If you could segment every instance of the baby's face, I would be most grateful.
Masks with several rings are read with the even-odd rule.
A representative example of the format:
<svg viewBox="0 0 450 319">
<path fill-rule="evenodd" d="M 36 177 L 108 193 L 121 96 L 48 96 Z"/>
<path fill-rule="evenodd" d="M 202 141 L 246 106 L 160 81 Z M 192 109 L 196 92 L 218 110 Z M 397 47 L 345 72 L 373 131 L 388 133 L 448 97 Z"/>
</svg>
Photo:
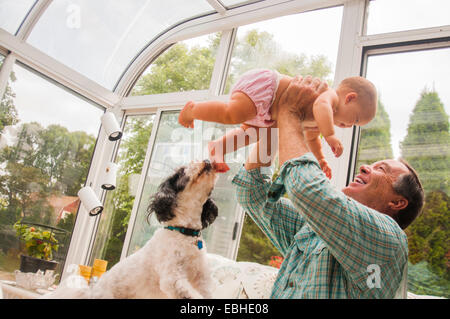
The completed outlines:
<svg viewBox="0 0 450 319">
<path fill-rule="evenodd" d="M 350 103 L 339 105 L 333 119 L 334 121 L 334 125 L 343 128 L 348 128 L 354 125 L 365 125 L 362 122 L 362 116 L 361 107 L 355 102 L 350 102 Z"/>
</svg>

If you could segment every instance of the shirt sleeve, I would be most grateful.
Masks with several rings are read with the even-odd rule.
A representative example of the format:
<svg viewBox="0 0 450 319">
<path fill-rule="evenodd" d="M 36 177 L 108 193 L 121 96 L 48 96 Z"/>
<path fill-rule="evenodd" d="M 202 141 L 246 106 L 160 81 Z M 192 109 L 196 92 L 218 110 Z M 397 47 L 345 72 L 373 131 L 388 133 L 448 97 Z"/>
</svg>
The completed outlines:
<svg viewBox="0 0 450 319">
<path fill-rule="evenodd" d="M 274 195 L 267 200 L 275 203 L 285 190 L 295 207 L 300 211 L 306 221 L 317 235 L 324 241 L 331 254 L 336 258 L 346 272 L 352 277 L 352 281 L 362 287 L 367 287 L 367 270 L 369 265 L 378 265 L 383 273 L 383 280 L 386 285 L 393 285 L 391 290 L 396 289 L 395 284 L 390 282 L 402 277 L 403 268 L 407 260 L 407 244 L 406 235 L 392 218 L 367 207 L 347 196 L 332 185 L 322 172 L 318 163 L 311 153 L 309 153 L 301 157 L 285 162 L 281 168 L 279 177 L 275 180 L 268 193 Z M 272 192 L 272 188 L 277 191 Z"/>
<path fill-rule="evenodd" d="M 234 178 L 232 182 L 236 187 L 237 200 L 246 213 L 249 215 L 268 237 L 284 257 L 295 235 L 304 224 L 304 220 L 297 210 L 288 199 L 282 198 L 275 202 L 267 202 L 267 193 L 272 184 L 268 175 L 261 174 L 258 168 L 247 171 L 243 165 L 238 173 Z"/>
</svg>

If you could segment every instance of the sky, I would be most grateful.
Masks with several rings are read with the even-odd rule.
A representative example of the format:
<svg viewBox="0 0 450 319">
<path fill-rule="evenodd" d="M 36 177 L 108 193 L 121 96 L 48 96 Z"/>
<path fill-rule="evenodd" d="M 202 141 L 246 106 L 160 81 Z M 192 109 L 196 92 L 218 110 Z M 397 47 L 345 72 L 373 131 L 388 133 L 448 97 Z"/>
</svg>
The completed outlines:
<svg viewBox="0 0 450 319">
<path fill-rule="evenodd" d="M 404 138 L 410 113 L 424 87 L 433 88 L 438 92 L 448 114 L 450 114 L 450 75 L 450 49 L 437 50 L 369 57 L 367 77 L 374 82 L 379 91 L 381 100 L 385 106 L 392 122 L 391 132 L 395 157 L 399 156 L 398 143 Z M 60 123 L 63 118 L 69 119 L 66 124 L 69 130 L 83 129 L 95 135 L 98 131 L 98 109 L 90 105 L 86 102 L 15 65 L 15 71 L 19 80 L 12 84 L 17 96 L 16 101 L 21 119 L 26 122 L 38 119 L 45 125 L 55 122 Z M 343 7 L 336 7 L 299 14 L 295 14 L 240 27 L 239 35 L 251 28 L 270 32 L 283 50 L 299 54 L 304 52 L 307 56 L 324 54 L 335 68 L 336 64 Z M 370 3 L 367 33 L 372 34 L 443 25 L 450 25 L 450 0 L 375 0 Z M 60 54 L 67 45 L 67 58 L 71 57 L 73 66 L 92 69 L 97 66 L 91 62 L 101 60 L 101 54 L 93 55 L 90 64 L 82 65 L 89 60 L 85 53 L 74 54 L 72 44 L 75 40 L 89 41 L 86 36 L 94 37 L 84 32 L 77 38 L 66 37 L 48 22 L 36 27 L 30 37 L 30 43 Z M 31 0 L 15 2 L 0 0 L 0 26 L 12 30 L 18 25 L 14 18 L 23 16 L 23 12 L 32 1 Z M 109 50 L 115 50 L 114 46 L 106 45 L 108 37 L 102 39 L 96 36 L 104 34 L 114 39 L 127 42 L 130 38 L 126 34 L 120 35 L 119 26 L 124 29 L 126 25 L 107 20 L 104 25 L 112 28 L 109 33 L 102 28 L 95 31 L 95 35 L 103 49 L 99 51 L 103 54 Z M 114 12 L 120 9 L 126 21 L 139 25 L 140 21 L 134 21 L 129 7 L 122 2 L 116 2 L 119 7 L 109 8 L 109 12 Z M 103 25 L 101 17 L 90 14 L 85 21 L 90 26 Z M 72 3 L 65 0 L 55 3 L 53 14 L 61 11 L 61 3 Z M 205 42 L 206 37 L 200 37 L 186 42 L 193 44 Z M 46 38 L 37 36 L 52 29 Z M 96 6 L 86 1 L 80 1 L 85 5 Z M 141 0 L 141 5 L 148 3 Z M 83 16 L 87 13 L 82 11 Z"/>
<path fill-rule="evenodd" d="M 16 94 L 15 103 L 21 123 L 38 122 L 44 127 L 53 124 L 58 124 L 67 128 L 70 132 L 81 131 L 97 136 L 100 128 L 100 119 L 104 112 L 100 108 L 53 84 L 31 72 L 19 65 L 14 65 L 15 76 L 19 79 L 11 84 L 14 93 Z"/>
</svg>

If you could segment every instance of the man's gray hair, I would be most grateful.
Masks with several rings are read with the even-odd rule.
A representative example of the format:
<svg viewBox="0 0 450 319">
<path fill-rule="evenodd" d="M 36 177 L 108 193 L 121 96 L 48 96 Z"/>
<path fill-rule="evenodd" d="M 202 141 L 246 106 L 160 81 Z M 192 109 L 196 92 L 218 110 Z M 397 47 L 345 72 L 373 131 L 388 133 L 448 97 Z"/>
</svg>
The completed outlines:
<svg viewBox="0 0 450 319">
<path fill-rule="evenodd" d="M 402 229 L 406 229 L 416 218 L 421 212 L 423 208 L 424 202 L 424 193 L 423 188 L 417 173 L 412 167 L 406 160 L 400 158 L 399 161 L 403 164 L 408 168 L 409 172 L 400 176 L 393 184 L 393 188 L 396 193 L 404 197 L 409 201 L 407 207 L 397 212 L 397 214 L 393 217 L 397 222 Z"/>
</svg>

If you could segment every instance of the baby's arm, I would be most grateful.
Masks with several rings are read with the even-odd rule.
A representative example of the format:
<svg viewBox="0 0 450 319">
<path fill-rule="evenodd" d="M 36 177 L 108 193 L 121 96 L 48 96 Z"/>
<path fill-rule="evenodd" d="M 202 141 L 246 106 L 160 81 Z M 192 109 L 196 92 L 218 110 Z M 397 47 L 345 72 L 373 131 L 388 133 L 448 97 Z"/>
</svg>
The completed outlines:
<svg viewBox="0 0 450 319">
<path fill-rule="evenodd" d="M 325 159 L 322 149 L 320 138 L 320 134 L 319 132 L 309 131 L 305 130 L 304 133 L 305 139 L 310 150 L 316 158 L 318 160 L 319 164 L 323 171 L 330 180 L 332 176 L 332 172 L 331 169 L 328 164 L 328 163 Z"/>
<path fill-rule="evenodd" d="M 255 105 L 251 99 L 245 94 L 241 92 L 234 92 L 231 97 L 228 103 L 217 101 L 208 101 L 195 103 L 191 101 L 188 102 L 180 113 L 179 118 L 179 123 L 186 127 L 193 127 L 193 122 L 195 119 L 200 120 L 225 124 L 239 124 L 254 118 L 257 114 Z"/>
<path fill-rule="evenodd" d="M 341 142 L 337 138 L 334 131 L 333 110 L 333 105 L 337 105 L 338 101 L 338 97 L 335 91 L 331 89 L 328 89 L 317 98 L 313 105 L 313 113 L 315 121 L 320 131 L 331 148 L 336 157 L 338 157 L 342 154 L 343 148 Z"/>
</svg>

